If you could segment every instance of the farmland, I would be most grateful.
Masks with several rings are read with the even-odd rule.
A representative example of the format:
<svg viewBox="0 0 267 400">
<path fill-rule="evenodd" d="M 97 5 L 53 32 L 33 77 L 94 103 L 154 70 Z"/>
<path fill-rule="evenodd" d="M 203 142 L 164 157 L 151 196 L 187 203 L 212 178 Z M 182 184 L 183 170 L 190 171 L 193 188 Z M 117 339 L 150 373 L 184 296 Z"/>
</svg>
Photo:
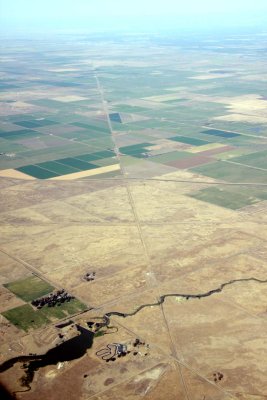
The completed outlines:
<svg viewBox="0 0 267 400">
<path fill-rule="evenodd" d="M 126 40 L 116 36 L 63 33 L 57 36 L 23 40 L 10 38 L 2 49 L 0 84 L 0 195 L 2 234 L 0 238 L 0 351 L 0 367 L 2 383 L 21 400 L 73 399 L 111 400 L 115 399 L 186 400 L 263 400 L 266 395 L 266 357 L 264 352 L 266 324 L 267 192 L 267 123 L 265 35 L 250 34 L 224 38 L 211 36 L 187 39 L 146 35 L 129 35 Z M 60 305 L 36 307 L 31 302 L 63 288 L 73 297 Z M 89 332 L 94 342 L 78 344 L 76 355 L 60 353 Z M 231 43 L 234 39 L 239 45 L 233 48 Z"/>
</svg>

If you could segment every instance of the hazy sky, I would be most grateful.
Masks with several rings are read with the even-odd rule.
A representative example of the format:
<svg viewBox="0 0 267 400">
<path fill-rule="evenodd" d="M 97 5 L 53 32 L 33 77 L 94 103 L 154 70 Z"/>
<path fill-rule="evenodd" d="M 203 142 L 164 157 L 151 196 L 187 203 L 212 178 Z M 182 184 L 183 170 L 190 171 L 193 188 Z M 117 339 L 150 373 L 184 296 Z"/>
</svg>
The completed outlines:
<svg viewBox="0 0 267 400">
<path fill-rule="evenodd" d="M 141 28 L 147 27 L 157 29 L 169 27 L 174 28 L 179 26 L 193 28 L 200 26 L 235 26 L 254 25 L 259 24 L 263 26 L 267 19 L 267 0 L 148 0 L 0 0 L 0 23 L 2 27 L 23 28 L 33 27 L 66 29 L 85 28 L 102 30 L 128 28 Z"/>
</svg>

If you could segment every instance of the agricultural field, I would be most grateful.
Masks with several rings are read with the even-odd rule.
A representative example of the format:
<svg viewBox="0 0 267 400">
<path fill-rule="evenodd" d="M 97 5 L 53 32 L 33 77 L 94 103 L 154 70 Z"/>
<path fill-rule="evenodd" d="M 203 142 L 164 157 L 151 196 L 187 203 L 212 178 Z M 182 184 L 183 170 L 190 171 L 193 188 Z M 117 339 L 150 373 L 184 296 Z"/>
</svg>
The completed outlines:
<svg viewBox="0 0 267 400">
<path fill-rule="evenodd" d="M 63 34 L 35 39 L 8 38 L 2 52 L 0 83 L 0 211 L 2 232 L 0 243 L 0 380 L 7 390 L 21 400 L 49 399 L 90 400 L 134 399 L 163 400 L 264 400 L 266 396 L 266 345 L 267 229 L 267 160 L 266 35 L 209 36 L 187 38 L 152 35 L 107 36 L 100 34 Z M 33 302 L 63 289 L 72 296 L 69 301 L 37 307 Z"/>
<path fill-rule="evenodd" d="M 43 296 L 51 292 L 54 288 L 53 286 L 35 276 L 30 277 L 13 282 L 4 285 L 7 289 L 23 300 L 26 301 L 30 301 Z"/>
<path fill-rule="evenodd" d="M 12 303 L 6 305 L 6 311 L 2 312 L 2 316 L 4 317 L 14 325 L 19 328 L 27 332 L 30 329 L 35 329 L 41 326 L 48 324 L 49 322 L 59 320 L 69 315 L 71 315 L 87 309 L 87 307 L 75 298 L 66 303 L 57 304 L 57 307 L 51 307 L 45 306 L 40 309 L 34 308 L 31 303 L 35 300 L 47 296 L 56 289 L 45 281 L 33 275 L 29 277 L 5 284 L 4 287 L 10 292 L 26 303 L 16 307 L 12 307 Z M 4 301 L 6 296 L 2 296 Z"/>
</svg>

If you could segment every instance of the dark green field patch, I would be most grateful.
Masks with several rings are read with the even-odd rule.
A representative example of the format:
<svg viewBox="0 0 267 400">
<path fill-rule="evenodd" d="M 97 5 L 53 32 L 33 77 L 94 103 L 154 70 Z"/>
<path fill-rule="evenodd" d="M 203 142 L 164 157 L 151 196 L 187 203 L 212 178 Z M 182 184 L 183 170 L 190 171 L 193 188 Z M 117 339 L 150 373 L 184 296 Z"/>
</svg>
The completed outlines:
<svg viewBox="0 0 267 400">
<path fill-rule="evenodd" d="M 58 163 L 55 161 L 47 161 L 49 162 L 44 162 L 39 164 L 35 164 L 35 165 L 53 172 L 60 175 L 64 175 L 72 173 L 75 173 L 80 171 L 79 169 L 75 168 L 65 165 Z"/>
<path fill-rule="evenodd" d="M 121 117 L 119 113 L 115 112 L 116 113 L 110 113 L 109 115 L 110 121 L 120 123 L 122 123 Z"/>
<path fill-rule="evenodd" d="M 20 306 L 4 312 L 3 311 L 2 315 L 9 320 L 12 324 L 25 331 L 27 331 L 31 328 L 37 328 L 42 326 L 45 324 L 49 323 L 49 321 L 46 317 L 45 314 L 34 310 L 28 303 L 24 305 Z"/>
<path fill-rule="evenodd" d="M 236 210 L 241 208 L 255 203 L 259 201 L 258 199 L 253 196 L 251 196 L 238 192 L 231 191 L 227 189 L 216 187 L 209 187 L 192 194 L 188 194 L 188 196 L 203 201 L 217 205 L 223 207 L 231 209 Z"/>
<path fill-rule="evenodd" d="M 32 276 L 27 278 L 8 283 L 4 285 L 10 291 L 20 298 L 25 301 L 31 301 L 35 299 L 43 296 L 49 293 L 54 290 L 54 287 L 49 284 L 43 280 L 35 276 Z"/>
<path fill-rule="evenodd" d="M 35 165 L 29 165 L 25 166 L 17 168 L 15 169 L 17 170 L 38 179 L 47 179 L 59 176 L 60 175 L 56 173 L 39 167 Z"/>
<path fill-rule="evenodd" d="M 218 136 L 224 138 L 232 138 L 240 136 L 241 135 L 233 132 L 231 132 L 215 129 L 209 129 L 201 132 L 202 133 L 207 135 Z"/>
<path fill-rule="evenodd" d="M 76 158 L 63 158 L 65 159 L 61 159 L 57 160 L 57 162 L 62 164 L 76 168 L 80 170 L 80 171 L 87 170 L 91 169 L 98 168 L 98 166 L 81 160 Z"/>
<path fill-rule="evenodd" d="M 21 126 L 27 128 L 34 128 L 39 127 L 38 123 L 36 123 L 33 121 L 19 121 L 21 122 L 16 122 L 16 125 Z"/>
<path fill-rule="evenodd" d="M 15 122 L 16 125 L 21 126 L 27 128 L 35 128 L 48 126 L 58 124 L 58 122 L 50 121 L 52 120 L 42 119 L 35 120 L 37 119 L 33 120 L 27 120 L 19 121 Z"/>
<path fill-rule="evenodd" d="M 148 150 L 144 148 L 140 148 L 140 149 L 127 150 L 123 152 L 123 154 L 128 155 L 134 157 L 138 157 L 143 158 L 145 154 L 147 154 Z"/>
<path fill-rule="evenodd" d="M 39 136 L 43 134 L 29 129 L 25 129 L 25 130 L 12 131 L 8 132 L 0 132 L 0 137 L 1 137 L 8 140 L 15 140 L 29 138 Z"/>
<path fill-rule="evenodd" d="M 153 143 L 141 143 L 139 144 L 138 144 L 127 146 L 120 147 L 120 152 L 124 154 L 134 156 L 132 157 L 141 156 L 142 158 L 142 153 L 143 153 L 147 152 L 146 147 L 154 146 L 153 145 Z"/>
<path fill-rule="evenodd" d="M 172 137 L 168 139 L 170 140 L 179 142 L 196 146 L 200 146 L 208 144 L 210 144 L 210 142 L 203 140 L 195 138 L 180 136 L 175 136 L 177 137 Z"/>
</svg>

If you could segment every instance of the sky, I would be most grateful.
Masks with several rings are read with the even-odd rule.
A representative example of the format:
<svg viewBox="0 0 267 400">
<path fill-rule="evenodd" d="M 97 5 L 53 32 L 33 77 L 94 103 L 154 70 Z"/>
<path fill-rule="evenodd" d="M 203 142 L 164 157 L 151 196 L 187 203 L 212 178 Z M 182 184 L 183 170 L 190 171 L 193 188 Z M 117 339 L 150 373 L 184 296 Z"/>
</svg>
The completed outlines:
<svg viewBox="0 0 267 400">
<path fill-rule="evenodd" d="M 0 0 L 0 26 L 4 29 L 28 29 L 37 28 L 46 30 L 53 29 L 84 29 L 102 31 L 126 29 L 133 30 L 154 30 L 182 28 L 196 30 L 200 28 L 232 27 L 260 25 L 267 28 L 267 0 L 146 0 Z"/>
</svg>

